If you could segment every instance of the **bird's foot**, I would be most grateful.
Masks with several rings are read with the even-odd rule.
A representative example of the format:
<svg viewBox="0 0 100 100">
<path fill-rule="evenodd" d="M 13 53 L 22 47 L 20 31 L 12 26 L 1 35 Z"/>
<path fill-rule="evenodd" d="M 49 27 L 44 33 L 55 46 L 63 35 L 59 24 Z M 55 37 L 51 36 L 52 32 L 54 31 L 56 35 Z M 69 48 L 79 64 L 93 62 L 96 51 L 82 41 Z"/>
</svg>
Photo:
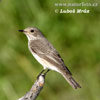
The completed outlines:
<svg viewBox="0 0 100 100">
<path fill-rule="evenodd" d="M 46 71 L 43 69 L 37 77 L 38 80 L 41 74 L 43 74 L 44 77 L 50 70 L 49 68 L 45 73 L 42 72 Z"/>
<path fill-rule="evenodd" d="M 37 79 L 39 79 L 40 75 L 46 70 L 43 69 L 39 74 L 37 77 Z"/>
</svg>

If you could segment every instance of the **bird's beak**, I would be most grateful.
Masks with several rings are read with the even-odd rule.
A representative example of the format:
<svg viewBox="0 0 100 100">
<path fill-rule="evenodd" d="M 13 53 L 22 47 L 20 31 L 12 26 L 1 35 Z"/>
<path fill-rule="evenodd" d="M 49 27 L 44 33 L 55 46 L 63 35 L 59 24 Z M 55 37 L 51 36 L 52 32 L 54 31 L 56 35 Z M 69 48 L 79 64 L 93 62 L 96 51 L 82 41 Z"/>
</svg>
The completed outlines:
<svg viewBox="0 0 100 100">
<path fill-rule="evenodd" d="M 17 30 L 20 32 L 26 32 L 23 30 Z"/>
</svg>

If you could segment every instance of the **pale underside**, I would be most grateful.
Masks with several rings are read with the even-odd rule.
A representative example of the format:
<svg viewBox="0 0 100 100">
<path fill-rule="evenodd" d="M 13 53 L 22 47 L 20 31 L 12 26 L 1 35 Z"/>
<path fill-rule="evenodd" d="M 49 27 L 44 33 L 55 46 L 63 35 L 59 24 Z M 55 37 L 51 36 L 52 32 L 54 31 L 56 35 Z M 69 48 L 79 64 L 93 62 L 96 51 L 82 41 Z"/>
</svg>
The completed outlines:
<svg viewBox="0 0 100 100">
<path fill-rule="evenodd" d="M 32 52 L 31 51 L 32 54 L 39 63 L 43 66 L 44 70 L 47 69 L 49 69 L 59 72 L 59 71 L 56 66 L 55 66 L 47 61 L 41 58 L 36 54 Z"/>
<path fill-rule="evenodd" d="M 36 59 L 44 68 L 45 69 L 47 68 L 48 69 L 56 71 L 60 73 L 61 73 L 61 74 L 72 87 L 76 89 L 79 88 L 81 88 L 81 86 L 76 82 L 72 76 L 71 72 L 69 70 L 65 65 L 64 62 L 59 54 L 53 46 L 48 41 L 42 34 L 38 29 L 34 28 L 34 30 L 35 30 L 33 34 L 32 32 L 30 33 L 29 27 L 29 29 L 27 29 L 29 32 L 29 33 L 25 33 L 28 39 L 28 45 L 29 49 L 32 54 Z"/>
<path fill-rule="evenodd" d="M 55 48 L 45 39 L 42 39 L 42 42 L 39 38 L 38 40 L 33 40 L 29 41 L 28 46 L 29 46 L 29 50 L 30 50 L 32 54 L 36 59 L 44 68 L 45 70 L 46 68 L 49 69 L 59 72 L 59 73 L 64 72 L 70 75 L 71 75 L 71 73 L 65 65 L 61 57 L 56 50 L 57 49 L 53 49 Z"/>
</svg>

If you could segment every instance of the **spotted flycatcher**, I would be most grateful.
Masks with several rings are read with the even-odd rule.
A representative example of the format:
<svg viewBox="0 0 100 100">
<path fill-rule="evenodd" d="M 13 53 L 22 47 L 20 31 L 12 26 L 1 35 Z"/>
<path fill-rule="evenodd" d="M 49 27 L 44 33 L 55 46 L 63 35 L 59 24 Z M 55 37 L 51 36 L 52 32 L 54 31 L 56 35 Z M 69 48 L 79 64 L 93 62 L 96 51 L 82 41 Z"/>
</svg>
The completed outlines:
<svg viewBox="0 0 100 100">
<path fill-rule="evenodd" d="M 78 89 L 76 88 L 81 88 L 81 86 L 76 82 L 72 76 L 71 72 L 69 70 L 64 63 L 64 62 L 60 55 L 59 54 L 49 41 L 47 40 L 39 29 L 31 27 L 29 27 L 23 30 L 18 30 L 21 32 L 25 32 L 23 33 L 27 36 L 28 40 L 28 45 L 29 49 L 32 54 L 36 59 L 43 67 L 44 68 L 43 70 L 47 69 L 56 71 L 60 73 L 67 81 L 73 88 Z"/>
</svg>

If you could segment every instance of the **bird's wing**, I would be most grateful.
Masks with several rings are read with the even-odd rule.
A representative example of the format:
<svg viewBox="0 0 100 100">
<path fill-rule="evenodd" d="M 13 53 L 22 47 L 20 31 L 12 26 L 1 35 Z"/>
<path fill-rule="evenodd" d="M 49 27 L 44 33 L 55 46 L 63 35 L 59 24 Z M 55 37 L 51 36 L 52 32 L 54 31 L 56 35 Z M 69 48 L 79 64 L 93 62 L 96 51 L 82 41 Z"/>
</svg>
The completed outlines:
<svg viewBox="0 0 100 100">
<path fill-rule="evenodd" d="M 51 63 L 59 68 L 59 70 L 63 69 L 64 70 L 69 74 L 72 75 L 68 68 L 66 67 L 63 60 L 59 54 L 56 50 L 57 49 L 53 49 L 55 48 L 46 40 L 42 41 L 38 40 L 33 40 L 32 42 L 31 40 L 30 46 L 31 50 L 39 56 L 46 60 L 47 61 Z"/>
</svg>

